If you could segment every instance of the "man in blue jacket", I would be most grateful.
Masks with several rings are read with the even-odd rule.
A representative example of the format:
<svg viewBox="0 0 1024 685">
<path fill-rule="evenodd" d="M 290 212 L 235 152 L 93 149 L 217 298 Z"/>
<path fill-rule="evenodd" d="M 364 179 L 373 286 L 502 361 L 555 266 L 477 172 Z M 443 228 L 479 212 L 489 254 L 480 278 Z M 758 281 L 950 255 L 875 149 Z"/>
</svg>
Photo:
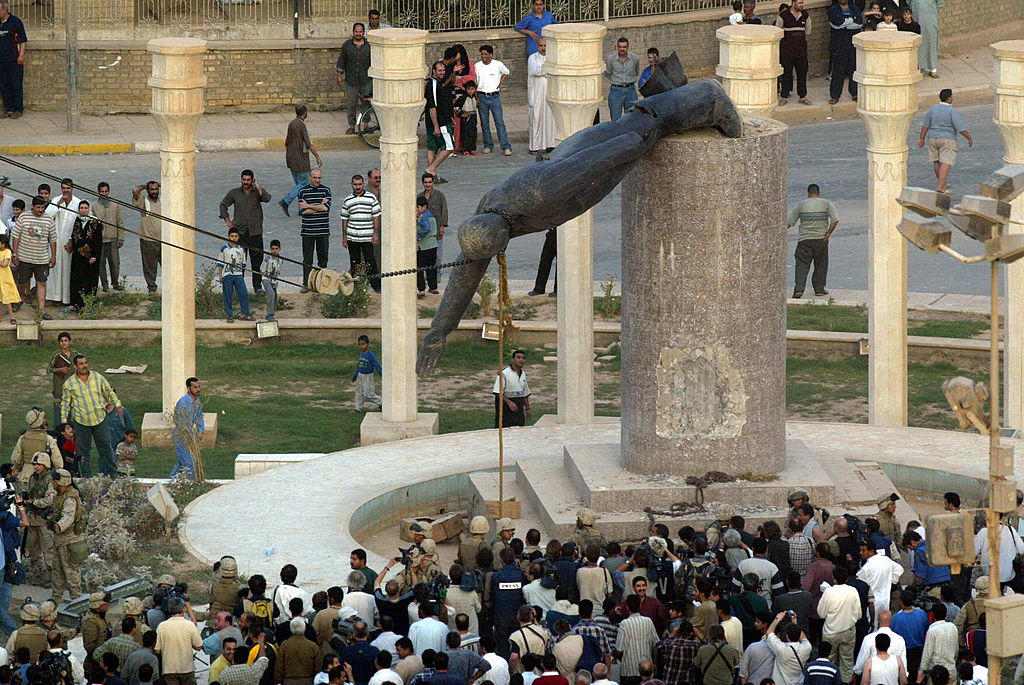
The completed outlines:
<svg viewBox="0 0 1024 685">
<path fill-rule="evenodd" d="M 848 89 L 852 100 L 857 101 L 857 84 L 853 79 L 856 66 L 856 50 L 852 39 L 861 29 L 863 22 L 861 8 L 847 0 L 838 0 L 828 9 L 828 17 L 831 30 L 829 49 L 833 56 L 830 86 L 830 104 L 834 105 L 839 101 L 845 82 L 849 81 Z"/>
</svg>

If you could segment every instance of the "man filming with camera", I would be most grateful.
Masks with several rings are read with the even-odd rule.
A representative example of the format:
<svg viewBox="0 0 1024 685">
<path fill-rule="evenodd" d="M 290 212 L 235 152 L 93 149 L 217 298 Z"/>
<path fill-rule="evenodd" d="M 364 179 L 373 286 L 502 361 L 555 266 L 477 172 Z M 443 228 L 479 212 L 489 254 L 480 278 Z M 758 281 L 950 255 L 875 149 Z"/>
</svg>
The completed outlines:
<svg viewBox="0 0 1024 685">
<path fill-rule="evenodd" d="M 23 570 L 18 568 L 17 554 L 21 539 L 18 529 L 29 527 L 29 521 L 22 498 L 12 488 L 0 492 L 0 533 L 3 543 L 3 579 L 0 583 L 0 630 L 10 635 L 17 629 L 17 625 L 9 614 L 13 585 L 12 580 Z M 10 508 L 12 503 L 16 506 L 17 516 L 11 513 Z"/>
</svg>

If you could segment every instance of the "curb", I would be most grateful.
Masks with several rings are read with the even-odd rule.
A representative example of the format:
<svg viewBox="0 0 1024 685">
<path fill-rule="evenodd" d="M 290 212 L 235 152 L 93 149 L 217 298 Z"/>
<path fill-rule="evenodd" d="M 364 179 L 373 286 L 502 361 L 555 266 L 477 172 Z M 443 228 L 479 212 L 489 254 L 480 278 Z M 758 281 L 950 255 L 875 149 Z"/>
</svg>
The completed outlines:
<svg viewBox="0 0 1024 685">
<path fill-rule="evenodd" d="M 160 141 L 37 145 L 0 145 L 0 154 L 15 156 L 44 156 L 130 154 L 154 154 L 159 152 Z M 789 106 L 776 109 L 772 117 L 788 125 L 810 124 L 858 119 L 857 103 L 845 99 L 834 105 Z M 283 151 L 284 137 L 253 137 L 249 138 L 204 139 L 195 140 L 196 151 L 211 153 L 234 151 Z M 356 135 L 313 137 L 313 143 L 319 150 L 344 151 L 370 150 Z M 956 90 L 957 104 L 961 106 L 972 106 L 993 102 L 994 94 L 989 85 Z M 938 94 L 929 94 L 918 98 L 918 113 L 938 102 Z M 510 143 L 523 144 L 527 142 L 527 131 L 509 131 Z M 425 136 L 421 133 L 418 137 L 420 145 L 425 144 Z"/>
</svg>

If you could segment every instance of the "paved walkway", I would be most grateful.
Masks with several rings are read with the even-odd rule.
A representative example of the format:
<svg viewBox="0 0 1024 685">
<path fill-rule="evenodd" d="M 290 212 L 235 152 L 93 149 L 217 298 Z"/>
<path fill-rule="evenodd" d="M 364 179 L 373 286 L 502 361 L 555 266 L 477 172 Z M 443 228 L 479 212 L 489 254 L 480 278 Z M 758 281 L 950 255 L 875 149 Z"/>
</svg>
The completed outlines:
<svg viewBox="0 0 1024 685">
<path fill-rule="evenodd" d="M 42 155 L 135 153 L 154 153 L 158 151 L 159 133 L 148 114 L 120 114 L 100 116 L 81 116 L 81 132 L 67 133 L 64 111 L 29 112 L 19 120 L 4 120 L 0 142 L 0 154 Z M 283 149 L 284 134 L 292 113 L 283 109 L 276 112 L 207 114 L 200 120 L 196 136 L 197 148 L 202 151 Z M 919 85 L 919 105 L 923 109 L 938 101 L 939 90 L 948 87 L 954 89 L 956 105 L 980 104 L 991 101 L 992 60 L 987 45 L 961 54 L 940 56 L 939 79 L 923 78 Z M 778 108 L 775 117 L 787 123 L 796 124 L 856 118 L 856 104 L 846 95 L 834 106 L 829 105 L 828 82 L 824 77 L 810 78 L 808 95 L 813 104 L 809 106 L 798 104 L 794 95 L 787 106 Z M 345 134 L 347 123 L 342 112 L 311 112 L 307 123 L 315 144 L 322 149 L 359 149 L 365 147 L 358 137 Z M 528 118 L 526 104 L 509 103 L 503 107 L 512 143 L 525 143 Z M 602 103 L 602 119 L 607 120 L 607 107 Z"/>
</svg>

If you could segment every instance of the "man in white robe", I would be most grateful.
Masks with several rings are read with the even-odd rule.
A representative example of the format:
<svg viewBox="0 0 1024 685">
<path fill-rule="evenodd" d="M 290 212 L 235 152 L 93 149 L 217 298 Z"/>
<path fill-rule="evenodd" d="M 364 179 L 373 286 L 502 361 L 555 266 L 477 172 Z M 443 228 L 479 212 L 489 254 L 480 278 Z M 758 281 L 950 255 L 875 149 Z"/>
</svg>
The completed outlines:
<svg viewBox="0 0 1024 685">
<path fill-rule="evenodd" d="M 537 40 L 538 50 L 528 58 L 528 97 L 529 119 L 529 149 L 532 154 L 546 152 L 555 146 L 555 124 L 552 112 L 546 98 L 547 92 L 547 77 L 543 70 L 546 59 L 546 40 L 542 37 Z"/>
<path fill-rule="evenodd" d="M 48 301 L 60 302 L 66 304 L 70 303 L 70 285 L 71 255 L 68 249 L 74 224 L 79 214 L 80 198 L 74 195 L 74 186 L 70 179 L 63 179 L 61 183 L 61 195 L 47 209 L 53 210 L 57 235 L 57 245 L 55 265 L 48 280 L 46 297 Z"/>
</svg>

